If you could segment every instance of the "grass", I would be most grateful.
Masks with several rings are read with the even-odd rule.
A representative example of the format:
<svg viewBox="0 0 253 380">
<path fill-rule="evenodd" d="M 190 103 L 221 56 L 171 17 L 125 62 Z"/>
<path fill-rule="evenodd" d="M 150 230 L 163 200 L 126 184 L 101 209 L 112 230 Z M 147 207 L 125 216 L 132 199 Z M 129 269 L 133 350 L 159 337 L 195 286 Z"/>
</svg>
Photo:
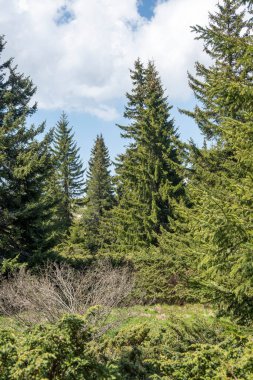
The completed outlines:
<svg viewBox="0 0 253 380">
<path fill-rule="evenodd" d="M 108 330 L 107 334 L 111 336 L 115 335 L 120 331 L 126 328 L 130 328 L 139 325 L 145 325 L 149 327 L 154 331 L 162 327 L 168 328 L 172 324 L 177 324 L 177 321 L 181 321 L 189 326 L 198 323 L 209 325 L 209 326 L 214 325 L 218 328 L 220 328 L 229 332 L 238 332 L 243 330 L 228 318 L 217 318 L 213 309 L 199 304 L 188 304 L 183 306 L 171 305 L 165 305 L 143 306 L 138 305 L 131 307 L 114 309 L 107 320 L 111 324 L 112 328 Z"/>
<path fill-rule="evenodd" d="M 0 330 L 18 330 L 22 329 L 22 327 L 15 319 L 8 317 L 0 316 Z"/>
<path fill-rule="evenodd" d="M 215 311 L 213 308 L 199 304 L 187 304 L 183 306 L 173 305 L 161 305 L 145 306 L 137 305 L 130 307 L 117 308 L 113 309 L 107 319 L 106 324 L 111 325 L 106 334 L 112 337 L 122 330 L 144 324 L 155 331 L 162 327 L 168 328 L 169 325 L 176 324 L 178 320 L 190 326 L 198 323 L 198 321 L 207 325 L 208 326 L 215 325 L 216 327 L 231 333 L 236 332 L 243 332 L 247 334 L 253 334 L 253 327 L 241 328 L 228 318 L 217 318 Z M 21 331 L 27 327 L 24 326 L 13 318 L 0 316 L 0 330 L 8 330 Z"/>
</svg>

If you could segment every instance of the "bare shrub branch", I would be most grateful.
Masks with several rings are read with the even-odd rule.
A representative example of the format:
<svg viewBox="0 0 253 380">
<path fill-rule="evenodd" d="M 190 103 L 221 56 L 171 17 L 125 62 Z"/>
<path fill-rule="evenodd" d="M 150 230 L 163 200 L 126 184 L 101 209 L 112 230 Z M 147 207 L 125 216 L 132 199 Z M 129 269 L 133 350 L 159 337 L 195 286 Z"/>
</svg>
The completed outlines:
<svg viewBox="0 0 253 380">
<path fill-rule="evenodd" d="M 42 320 L 46 321 L 53 322 L 65 313 L 85 314 L 90 307 L 97 306 L 96 311 L 92 317 L 101 319 L 103 315 L 108 315 L 108 310 L 122 304 L 133 288 L 133 277 L 129 267 L 117 268 L 113 268 L 109 262 L 100 262 L 86 271 L 78 271 L 67 265 L 49 264 L 43 269 L 39 275 L 34 275 L 30 271 L 23 268 L 14 274 L 13 278 L 7 280 L 2 278 L 0 286 L 0 313 L 3 315 L 13 317 L 24 323 L 36 323 Z"/>
</svg>

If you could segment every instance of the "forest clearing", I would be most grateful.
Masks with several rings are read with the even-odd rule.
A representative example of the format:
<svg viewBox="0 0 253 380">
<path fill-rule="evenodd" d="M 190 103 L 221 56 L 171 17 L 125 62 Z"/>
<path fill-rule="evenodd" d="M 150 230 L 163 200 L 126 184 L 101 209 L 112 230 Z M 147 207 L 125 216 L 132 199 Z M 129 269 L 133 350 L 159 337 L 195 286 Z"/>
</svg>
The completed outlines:
<svg viewBox="0 0 253 380">
<path fill-rule="evenodd" d="M 154 59 L 136 58 L 130 69 L 130 87 L 126 93 L 122 118 L 116 127 L 125 150 L 111 158 L 103 133 L 96 134 L 87 167 L 83 163 L 80 147 L 85 141 L 77 139 L 67 111 L 58 112 L 58 121 L 51 130 L 45 123 L 36 124 L 34 117 L 39 112 L 35 98 L 37 89 L 30 77 L 20 73 L 15 59 L 6 58 L 7 40 L 0 34 L 0 380 L 97 380 L 101 379 L 142 380 L 253 380 L 253 96 L 253 37 L 252 0 L 220 0 L 213 11 L 209 13 L 208 24 L 192 26 L 192 35 L 201 45 L 207 60 L 195 62 L 194 70 L 188 73 L 189 87 L 194 96 L 195 106 L 180 108 L 179 113 L 194 121 L 202 139 L 201 143 L 181 138 L 170 99 Z M 161 10 L 176 3 L 175 0 L 156 2 L 155 14 L 148 20 L 140 18 L 138 26 L 125 21 L 132 34 L 149 27 Z M 67 3 L 56 11 L 62 18 L 52 21 L 54 28 L 68 30 L 70 24 L 78 25 L 73 14 L 67 11 Z M 100 100 L 97 75 L 92 90 Z M 80 84 L 84 94 L 86 86 Z"/>
</svg>

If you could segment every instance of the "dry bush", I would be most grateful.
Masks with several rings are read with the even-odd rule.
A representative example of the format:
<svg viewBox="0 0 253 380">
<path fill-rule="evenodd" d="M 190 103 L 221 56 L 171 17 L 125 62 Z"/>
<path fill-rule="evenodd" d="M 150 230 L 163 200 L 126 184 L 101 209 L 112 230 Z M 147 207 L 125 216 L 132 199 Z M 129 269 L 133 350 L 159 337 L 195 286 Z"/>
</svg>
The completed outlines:
<svg viewBox="0 0 253 380">
<path fill-rule="evenodd" d="M 30 271 L 23 268 L 19 271 L 15 273 L 11 279 L 2 279 L 0 287 L 0 314 L 7 316 L 14 317 L 22 322 L 35 323 L 42 320 L 53 322 L 66 313 L 84 314 L 91 306 L 97 306 L 95 315 L 101 319 L 101 314 L 108 314 L 108 309 L 121 305 L 131 291 L 133 286 L 133 279 L 131 271 L 128 267 L 118 268 L 113 268 L 109 262 L 101 262 L 82 272 L 65 265 L 49 264 L 43 269 L 39 275 L 34 275 Z"/>
</svg>

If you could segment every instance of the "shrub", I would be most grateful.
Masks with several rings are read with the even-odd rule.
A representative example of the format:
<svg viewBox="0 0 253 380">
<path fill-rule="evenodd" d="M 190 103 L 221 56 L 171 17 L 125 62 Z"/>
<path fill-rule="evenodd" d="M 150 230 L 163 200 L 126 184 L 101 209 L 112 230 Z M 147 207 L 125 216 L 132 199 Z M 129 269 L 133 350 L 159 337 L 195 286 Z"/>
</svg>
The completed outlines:
<svg viewBox="0 0 253 380">
<path fill-rule="evenodd" d="M 44 268 L 39 275 L 35 275 L 30 271 L 23 268 L 15 273 L 12 278 L 7 279 L 3 278 L 0 287 L 0 310 L 3 315 L 14 317 L 26 323 L 37 322 L 42 320 L 54 322 L 64 314 L 68 313 L 73 314 L 84 314 L 91 306 L 100 305 L 105 312 L 122 303 L 131 290 L 133 285 L 133 279 L 128 267 L 113 268 L 109 262 L 104 261 L 92 266 L 87 271 L 78 271 L 67 265 L 51 264 Z"/>
<path fill-rule="evenodd" d="M 16 362 L 17 358 L 17 346 L 16 348 L 17 340 L 17 334 L 14 335 L 14 333 L 9 331 L 0 331 L 0 376 L 1 380 L 5 380 L 9 379 L 10 371 Z"/>
<path fill-rule="evenodd" d="M 53 324 L 41 324 L 14 335 L 11 331 L 2 331 L 0 335 L 0 380 L 93 380 L 187 380 L 228 380 L 232 379 L 251 380 L 253 371 L 253 342 L 251 336 L 243 335 L 238 328 L 232 329 L 227 325 L 208 318 L 190 320 L 186 318 L 182 319 L 172 318 L 160 325 L 148 324 L 125 325 L 115 334 L 107 334 L 102 336 L 98 332 L 97 327 L 90 323 L 95 308 L 91 308 L 85 316 L 67 315 Z"/>
<path fill-rule="evenodd" d="M 228 330 L 215 322 L 206 321 L 198 319 L 193 322 L 176 319 L 156 328 L 147 324 L 124 328 L 115 336 L 105 341 L 103 348 L 109 358 L 113 358 L 118 367 L 122 379 L 168 380 L 207 380 L 252 379 L 253 367 L 253 343 L 251 337 L 244 337 Z"/>
<path fill-rule="evenodd" d="M 0 362 L 1 366 L 1 380 L 25 380 L 29 379 L 38 380 L 84 380 L 113 379 L 115 371 L 113 366 L 109 366 L 100 358 L 95 356 L 91 349 L 94 331 L 87 323 L 86 319 L 71 315 L 63 318 L 54 325 L 48 324 L 36 326 L 24 333 L 21 339 L 15 341 L 16 347 L 13 342 L 11 334 L 6 332 L 1 335 L 1 360 L 3 356 L 5 350 L 7 360 Z"/>
</svg>

